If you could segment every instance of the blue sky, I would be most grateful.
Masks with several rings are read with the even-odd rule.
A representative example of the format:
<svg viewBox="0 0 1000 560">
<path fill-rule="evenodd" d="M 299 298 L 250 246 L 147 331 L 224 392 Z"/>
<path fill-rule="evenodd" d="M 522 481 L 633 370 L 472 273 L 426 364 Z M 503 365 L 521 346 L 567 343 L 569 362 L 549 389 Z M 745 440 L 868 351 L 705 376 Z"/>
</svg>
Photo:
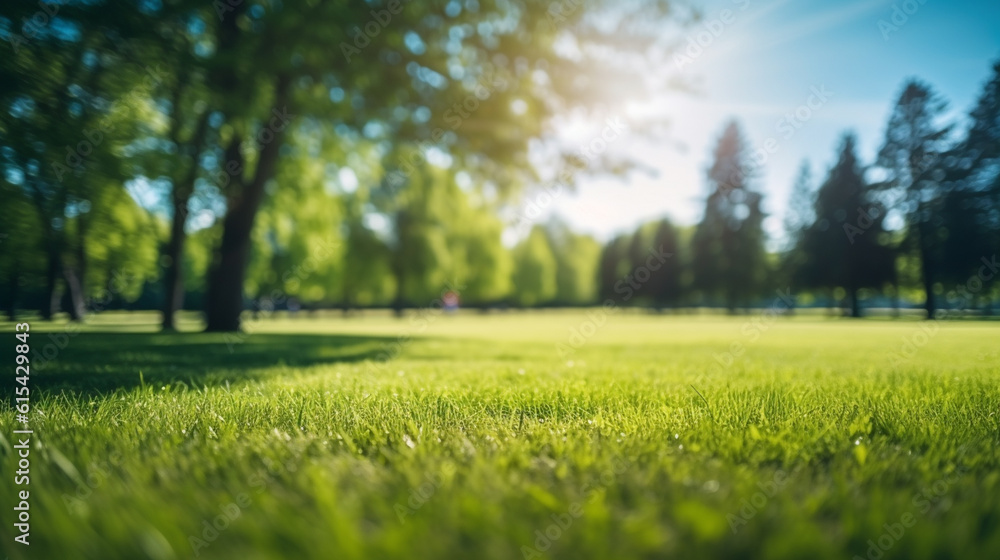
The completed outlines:
<svg viewBox="0 0 1000 560">
<path fill-rule="evenodd" d="M 704 177 L 714 143 L 730 117 L 739 119 L 751 144 L 762 148 L 769 137 L 771 152 L 759 170 L 757 188 L 766 194 L 767 230 L 777 236 L 790 189 L 803 157 L 811 161 L 814 180 L 819 181 L 833 162 L 841 134 L 848 129 L 858 134 L 862 160 L 870 164 L 882 140 L 885 122 L 906 77 L 920 77 L 948 101 L 950 110 L 961 126 L 991 72 L 991 62 L 1000 58 L 1000 0 L 911 0 L 907 2 L 884 0 L 713 0 L 701 3 L 704 21 L 684 31 L 681 42 L 706 30 L 708 22 L 715 20 L 716 36 L 701 35 L 704 50 L 681 67 L 670 61 L 664 73 L 677 73 L 699 84 L 700 94 L 670 93 L 657 100 L 652 110 L 671 121 L 670 138 L 654 142 L 625 139 L 613 146 L 657 170 L 655 176 L 634 173 L 626 180 L 595 178 L 584 181 L 575 194 L 559 197 L 549 208 L 577 229 L 604 239 L 651 219 L 668 216 L 683 225 L 699 221 L 706 188 Z M 812 100 L 808 118 L 790 135 L 785 116 Z M 884 34 L 878 22 L 893 23 L 894 6 L 899 8 L 895 21 L 902 24 Z M 831 93 L 824 104 L 811 94 L 820 87 Z M 731 10 L 727 23 L 720 21 L 723 8 Z"/>
</svg>

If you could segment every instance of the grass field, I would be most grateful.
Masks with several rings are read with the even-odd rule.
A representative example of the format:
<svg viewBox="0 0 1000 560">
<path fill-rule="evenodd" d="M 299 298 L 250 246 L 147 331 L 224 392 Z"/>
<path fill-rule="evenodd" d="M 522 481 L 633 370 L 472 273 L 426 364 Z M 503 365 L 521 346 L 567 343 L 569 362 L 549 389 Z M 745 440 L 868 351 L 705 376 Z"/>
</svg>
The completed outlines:
<svg viewBox="0 0 1000 560">
<path fill-rule="evenodd" d="M 0 434 L 3 551 L 11 558 L 206 558 L 469 559 L 837 558 L 1000 558 L 1000 323 L 782 319 L 772 323 L 761 317 L 614 315 L 592 330 L 584 313 L 551 313 L 442 316 L 434 320 L 374 318 L 257 321 L 248 336 L 154 333 L 148 316 L 115 316 L 67 335 L 64 326 L 32 325 L 32 348 L 66 346 L 32 371 L 31 546 L 12 545 L 14 413 L 7 380 Z M 4 324 L 0 360 L 12 374 L 15 345 L 11 324 Z"/>
</svg>

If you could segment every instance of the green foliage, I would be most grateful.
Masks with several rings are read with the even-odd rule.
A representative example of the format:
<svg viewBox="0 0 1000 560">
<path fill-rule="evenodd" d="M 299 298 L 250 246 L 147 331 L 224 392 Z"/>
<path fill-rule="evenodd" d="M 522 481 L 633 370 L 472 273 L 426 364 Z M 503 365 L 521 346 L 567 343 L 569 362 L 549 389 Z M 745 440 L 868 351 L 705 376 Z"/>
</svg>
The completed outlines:
<svg viewBox="0 0 1000 560">
<path fill-rule="evenodd" d="M 888 122 L 885 137 L 876 162 L 888 177 L 878 185 L 890 202 L 885 206 L 897 208 L 906 220 L 906 242 L 918 251 L 921 264 L 921 279 L 924 291 L 925 307 L 928 317 L 932 317 L 937 307 L 934 296 L 934 285 L 941 280 L 942 256 L 941 238 L 938 231 L 940 224 L 940 205 L 942 201 L 945 157 L 948 150 L 952 126 L 941 123 L 947 104 L 927 85 L 915 79 L 905 84 Z"/>
<path fill-rule="evenodd" d="M 599 266 L 599 273 L 600 299 L 605 300 L 611 298 L 617 300 L 620 296 L 616 287 L 623 277 L 630 272 L 631 266 L 627 256 L 631 240 L 630 236 L 622 235 L 614 238 L 603 247 L 600 257 Z"/>
<path fill-rule="evenodd" d="M 864 288 L 879 289 L 896 281 L 894 250 L 886 245 L 889 236 L 884 227 L 886 209 L 878 203 L 865 180 L 855 150 L 856 139 L 848 133 L 843 139 L 837 162 L 817 192 L 813 213 L 815 221 L 800 234 L 794 251 L 800 255 L 794 277 L 797 285 L 809 288 L 844 289 L 850 297 L 852 316 L 861 314 L 858 291 Z"/>
<path fill-rule="evenodd" d="M 993 64 L 993 74 L 985 85 L 976 105 L 970 113 L 970 125 L 964 137 L 951 151 L 946 159 L 941 212 L 944 232 L 942 244 L 942 276 L 945 280 L 962 285 L 978 272 L 983 257 L 988 258 L 1000 251 L 1000 130 L 997 125 L 1000 120 L 1000 62 Z M 995 288 L 986 292 L 996 292 Z"/>
<path fill-rule="evenodd" d="M 0 197 L 3 201 L 3 219 L 0 219 L 0 287 L 0 299 L 9 316 L 16 315 L 16 309 L 28 302 L 30 287 L 40 285 L 44 274 L 45 264 L 44 258 L 36 249 L 41 243 L 42 230 L 38 215 L 30 200 L 19 187 L 0 178 Z"/>
<path fill-rule="evenodd" d="M 185 276 L 185 289 L 188 293 L 203 292 L 204 288 L 204 279 L 208 272 L 212 257 L 213 248 L 217 246 L 221 231 L 221 227 L 207 227 L 193 232 L 189 237 L 184 255 L 184 268 L 187 272 Z"/>
<path fill-rule="evenodd" d="M 514 269 L 512 281 L 514 288 L 513 301 L 522 306 L 531 306 L 548 303 L 557 296 L 557 263 L 544 228 L 536 226 L 531 229 L 528 236 L 514 248 Z"/>
<path fill-rule="evenodd" d="M 714 160 L 708 173 L 709 193 L 703 218 L 696 228 L 692 242 L 692 270 L 695 284 L 709 302 L 714 300 L 723 302 L 731 310 L 741 305 L 748 305 L 754 297 L 761 293 L 767 269 L 764 246 L 762 196 L 750 188 L 755 170 L 748 159 L 747 144 L 737 123 L 733 121 L 727 125 L 714 151 Z"/>
<path fill-rule="evenodd" d="M 573 233 L 565 223 L 555 222 L 546 227 L 547 241 L 556 262 L 556 282 L 555 301 L 564 305 L 585 305 L 595 301 L 597 295 L 598 265 L 601 249 L 600 244 L 590 236 Z"/>
<path fill-rule="evenodd" d="M 557 224 L 547 226 L 548 259 L 536 240 L 511 253 L 500 242 L 505 225 L 497 212 L 548 175 L 569 187 L 582 172 L 624 173 L 630 164 L 605 155 L 585 164 L 556 141 L 555 127 L 563 118 L 604 119 L 607 110 L 666 82 L 647 79 L 665 50 L 664 31 L 693 13 L 669 1 L 403 2 L 391 10 L 386 2 L 212 2 L 181 0 L 111 2 L 100 0 L 65 6 L 37 36 L 0 61 L 0 174 L 4 189 L 0 233 L 19 240 L 0 253 L 0 300 L 8 309 L 37 308 L 47 318 L 62 307 L 78 320 L 114 282 L 121 292 L 117 302 L 166 308 L 165 319 L 186 293 L 189 307 L 205 307 L 210 330 L 235 330 L 247 298 L 295 298 L 310 306 L 427 306 L 452 284 L 468 304 L 579 305 L 623 295 L 614 287 L 645 262 L 647 250 L 663 245 L 678 255 L 633 293 L 632 305 L 724 304 L 731 309 L 758 303 L 760 296 L 816 263 L 830 240 L 802 242 L 818 249 L 770 256 L 764 251 L 763 204 L 738 126 L 730 123 L 715 147 L 703 220 L 680 241 L 671 223 L 647 224 L 604 247 Z M 835 259 L 867 272 L 842 276 L 843 267 L 811 268 L 809 289 L 878 290 L 898 274 L 893 293 L 908 293 L 920 282 L 930 312 L 934 293 L 950 293 L 944 284 L 965 282 L 1000 245 L 1000 154 L 995 126 L 1000 109 L 997 66 L 971 114 L 970 126 L 960 141 L 941 120 L 944 104 L 925 83 L 908 81 L 894 109 L 876 165 L 886 176 L 877 183 L 879 201 L 907 218 L 904 231 L 864 235 L 863 259 Z M 798 210 L 812 196 L 805 176 L 796 188 L 788 231 L 791 242 L 829 217 Z M 3 37 L 37 12 L 35 5 L 16 4 L 0 13 Z M 636 134 L 657 128 L 649 123 L 627 123 Z M 532 292 L 521 297 L 512 279 L 526 281 Z M 881 250 L 898 244 L 900 260 Z M 537 147 L 545 149 L 545 158 L 528 157 Z M 823 212 L 844 210 L 841 199 Z M 977 295 L 989 302 L 995 286 Z M 125 290 L 115 275 L 131 278 Z"/>
<path fill-rule="evenodd" d="M 451 236 L 448 226 L 454 219 L 455 211 L 460 205 L 461 192 L 456 184 L 450 179 L 448 171 L 431 166 L 424 166 L 420 172 L 411 175 L 404 190 L 395 196 L 392 202 L 393 208 L 392 266 L 397 283 L 396 306 L 405 304 L 424 308 L 440 296 L 449 282 L 454 282 L 455 263 L 450 244 Z"/>
<path fill-rule="evenodd" d="M 499 302 L 509 294 L 512 288 L 510 280 L 514 264 L 512 254 L 501 242 L 503 224 L 487 206 L 475 207 L 469 206 L 466 193 L 458 192 L 456 202 L 459 206 L 459 210 L 452 218 L 452 238 L 451 242 L 454 267 L 454 275 L 460 288 L 460 295 L 463 303 L 477 305 L 485 305 Z"/>
<path fill-rule="evenodd" d="M 76 217 L 75 221 L 86 220 L 89 225 L 85 243 L 88 297 L 100 300 L 105 299 L 109 293 L 120 301 L 132 302 L 139 298 L 147 282 L 155 281 L 159 276 L 159 243 L 165 237 L 164 228 L 146 210 L 142 208 L 119 186 L 110 186 L 97 196 L 92 197 L 93 202 L 89 211 Z"/>
<path fill-rule="evenodd" d="M 294 156 L 286 156 L 275 177 L 273 191 L 257 217 L 253 236 L 254 250 L 247 280 L 246 291 L 252 297 L 265 297 L 278 303 L 293 297 L 305 305 L 339 301 L 343 292 L 342 282 L 347 273 L 343 268 L 345 244 L 338 226 L 345 219 L 342 199 L 329 190 L 325 161 L 316 158 L 300 145 L 317 140 L 304 135 L 290 143 L 297 150 Z"/>
<path fill-rule="evenodd" d="M 652 271 L 648 292 L 654 305 L 659 309 L 676 306 L 681 302 L 684 295 L 684 261 L 686 257 L 681 250 L 682 244 L 679 233 L 673 224 L 669 220 L 665 219 L 658 222 L 653 233 L 651 245 L 637 266 L 660 267 Z M 665 261 L 659 263 L 661 255 L 665 255 Z"/>
</svg>

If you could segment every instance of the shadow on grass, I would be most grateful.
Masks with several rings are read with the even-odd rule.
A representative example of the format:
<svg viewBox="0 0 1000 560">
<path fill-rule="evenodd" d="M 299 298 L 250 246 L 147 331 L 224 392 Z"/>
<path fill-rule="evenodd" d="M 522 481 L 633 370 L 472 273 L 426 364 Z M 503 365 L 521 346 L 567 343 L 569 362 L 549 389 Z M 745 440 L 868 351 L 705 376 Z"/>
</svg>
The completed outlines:
<svg viewBox="0 0 1000 560">
<path fill-rule="evenodd" d="M 57 392 L 102 393 L 139 386 L 143 382 L 157 386 L 178 383 L 198 387 L 266 378 L 276 373 L 267 369 L 283 366 L 298 367 L 338 363 L 355 363 L 384 356 L 387 345 L 396 339 L 389 337 L 306 334 L 252 334 L 241 341 L 232 335 L 217 333 L 151 333 L 83 332 L 61 340 L 39 332 L 31 341 L 29 386 L 33 389 Z M 14 344 L 0 345 L 0 363 L 14 364 Z"/>
</svg>

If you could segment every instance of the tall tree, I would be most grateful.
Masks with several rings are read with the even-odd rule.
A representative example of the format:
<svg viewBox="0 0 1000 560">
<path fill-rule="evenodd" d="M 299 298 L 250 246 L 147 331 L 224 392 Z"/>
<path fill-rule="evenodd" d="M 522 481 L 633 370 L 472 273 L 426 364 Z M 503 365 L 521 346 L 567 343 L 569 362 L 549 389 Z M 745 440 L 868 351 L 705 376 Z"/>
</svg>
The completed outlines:
<svg viewBox="0 0 1000 560">
<path fill-rule="evenodd" d="M 631 263 L 628 257 L 631 240 L 631 236 L 621 235 L 614 238 L 604 245 L 599 258 L 598 273 L 599 297 L 603 300 L 615 300 L 621 295 L 616 290 L 616 284 L 628 273 Z"/>
<path fill-rule="evenodd" d="M 649 294 L 655 307 L 660 310 L 671 307 L 675 307 L 681 302 L 683 295 L 683 284 L 682 280 L 683 266 L 681 261 L 679 236 L 676 228 L 670 220 L 664 219 L 657 223 L 652 236 L 652 243 L 640 265 L 645 266 L 659 266 L 651 274 Z M 663 263 L 649 259 L 650 251 L 669 255 Z"/>
<path fill-rule="evenodd" d="M 60 287 L 65 287 L 70 304 L 68 310 L 72 319 L 81 320 L 86 310 L 87 240 L 94 222 L 102 217 L 90 215 L 91 201 L 104 189 L 112 189 L 124 196 L 122 182 L 126 179 L 120 155 L 135 134 L 136 125 L 148 112 L 149 104 L 142 84 L 156 78 L 137 65 L 129 64 L 113 39 L 102 26 L 86 24 L 87 6 L 73 6 L 60 11 L 49 26 L 39 29 L 30 42 L 24 42 L 11 54 L 0 58 L 0 128 L 3 132 L 0 163 L 11 182 L 21 187 L 35 207 L 41 228 L 42 250 L 46 256 L 45 286 L 46 300 L 41 309 L 43 317 L 50 318 L 61 308 Z M 31 5 L 12 6 L 0 18 L 5 27 L 33 16 Z"/>
<path fill-rule="evenodd" d="M 252 234 L 253 249 L 246 282 L 247 295 L 256 299 L 258 305 L 285 306 L 293 300 L 311 306 L 339 301 L 343 293 L 342 283 L 346 275 L 343 266 L 344 243 L 342 239 L 343 203 L 337 192 L 331 192 L 327 184 L 327 163 L 334 154 L 322 149 L 324 144 L 333 149 L 331 138 L 319 134 L 295 134 L 286 144 L 286 153 L 279 164 L 275 180 L 283 185 L 263 202 Z"/>
<path fill-rule="evenodd" d="M 651 249 L 655 247 L 654 235 L 657 227 L 657 223 L 645 223 L 640 225 L 632 235 L 628 246 L 627 255 L 628 266 L 627 274 L 633 273 L 638 267 L 643 267 Z M 649 278 L 643 282 L 633 279 L 633 294 L 631 303 L 648 305 L 652 299 L 652 273 Z"/>
<path fill-rule="evenodd" d="M 61 139 L 81 129 L 79 117 L 119 97 L 110 86 L 90 98 L 73 99 L 76 91 L 93 91 L 82 82 L 96 74 L 121 83 L 132 81 L 133 70 L 110 55 L 115 49 L 103 43 L 126 40 L 138 46 L 135 59 L 164 67 L 162 85 L 146 96 L 147 123 L 162 119 L 168 129 L 128 135 L 130 151 L 160 152 L 161 170 L 147 164 L 138 174 L 169 183 L 170 241 L 166 248 L 164 325 L 169 328 L 180 300 L 187 203 L 194 184 L 210 177 L 224 203 L 220 237 L 210 270 L 206 295 L 207 331 L 238 330 L 255 219 L 271 187 L 282 188 L 277 172 L 291 133 L 325 121 L 347 143 L 363 137 L 387 156 L 408 145 L 417 160 L 442 160 L 477 177 L 476 186 L 510 192 L 537 178 L 528 156 L 530 142 L 550 135 L 553 117 L 572 111 L 594 112 L 655 83 L 646 79 L 650 49 L 662 43 L 652 20 L 676 17 L 670 2 L 621 3 L 600 0 L 558 8 L 545 1 L 460 4 L 454 1 L 345 3 L 292 0 L 285 2 L 211 2 L 180 0 L 110 2 L 102 0 L 63 7 L 55 23 L 21 51 L 31 52 L 35 45 L 73 46 L 57 56 L 23 57 L 5 73 L 3 83 L 39 85 L 71 95 L 37 97 L 35 113 L 51 119 L 42 147 L 62 149 Z M 61 228 L 62 214 L 81 196 L 46 193 L 45 224 L 51 224 L 49 282 L 55 295 L 61 272 L 71 290 L 85 265 L 79 242 L 70 243 Z M 35 7 L 23 5 L 4 12 L 5 25 L 31 17 Z M 56 161 L 60 158 L 23 154 L 14 165 L 32 171 L 35 161 Z M 34 68 L 56 68 L 46 80 L 21 79 Z M 412 160 L 385 162 L 385 168 L 411 174 Z M 23 91 L 0 90 L 8 103 L 23 103 Z M 11 134 L 20 147 L 34 147 L 39 143 Z M 85 237 L 88 221 L 80 218 L 76 235 Z M 27 173 L 24 184 L 33 189 L 38 175 Z M 571 53 L 563 47 L 569 40 L 578 46 Z"/>
<path fill-rule="evenodd" d="M 886 179 L 878 184 L 883 191 L 889 207 L 897 210 L 905 216 L 907 232 L 906 242 L 919 253 L 921 264 L 921 281 L 925 297 L 924 307 L 928 318 L 933 318 L 936 310 L 935 284 L 941 280 L 942 260 L 942 248 L 940 232 L 941 220 L 940 210 L 945 184 L 944 157 L 949 150 L 949 137 L 953 126 L 939 123 L 947 105 L 928 85 L 916 80 L 910 80 L 905 84 L 888 122 L 884 141 L 878 153 L 877 164 L 886 173 Z"/>
<path fill-rule="evenodd" d="M 749 304 L 752 297 L 759 295 L 767 269 L 764 246 L 762 196 L 752 189 L 752 167 L 748 160 L 747 145 L 737 123 L 733 120 L 726 127 L 714 151 L 714 161 L 708 172 L 709 193 L 703 217 L 696 229 L 692 241 L 692 268 L 695 288 L 709 299 L 719 298 L 732 313 L 740 305 Z"/>
<path fill-rule="evenodd" d="M 3 201 L 3 215 L 0 221 L 0 299 L 10 322 L 16 320 L 18 306 L 27 303 L 33 295 L 30 291 L 31 286 L 37 284 L 45 267 L 44 260 L 37 248 L 41 245 L 39 217 L 31 201 L 20 186 L 7 181 L 5 177 L 0 177 L 0 197 Z"/>
<path fill-rule="evenodd" d="M 501 302 L 510 292 L 513 261 L 510 251 L 501 243 L 504 225 L 496 214 L 492 205 L 470 187 L 466 189 L 455 190 L 455 210 L 449 226 L 449 244 L 452 254 L 452 273 L 463 304 L 485 306 Z"/>
<path fill-rule="evenodd" d="M 793 184 L 788 204 L 783 221 L 783 232 L 785 236 L 785 248 L 790 249 L 795 247 L 800 237 L 815 221 L 815 191 L 810 164 L 807 160 L 802 160 L 795 180 Z"/>
<path fill-rule="evenodd" d="M 660 39 L 648 20 L 674 16 L 667 2 L 658 1 L 637 6 L 608 2 L 587 3 L 587 9 L 561 10 L 553 16 L 548 2 L 479 4 L 472 10 L 444 1 L 376 7 L 378 21 L 392 20 L 375 34 L 368 31 L 373 25 L 372 5 L 301 2 L 249 6 L 251 2 L 225 6 L 214 42 L 217 47 L 211 57 L 215 92 L 225 98 L 225 121 L 230 134 L 221 160 L 247 171 L 232 180 L 226 191 L 227 207 L 223 234 L 208 290 L 207 330 L 238 329 L 250 229 L 282 148 L 284 132 L 276 130 L 266 143 L 255 142 L 273 113 L 291 112 L 300 120 L 311 116 L 338 121 L 343 135 L 359 133 L 390 146 L 417 145 L 421 159 L 436 155 L 502 189 L 510 189 L 533 178 L 527 155 L 530 140 L 542 137 L 553 115 L 572 109 L 592 109 L 642 86 L 643 65 L 622 64 L 622 60 L 637 60 Z M 572 35 L 580 47 L 571 56 L 559 47 L 559 39 Z M 239 145 L 253 144 L 252 157 L 242 158 Z M 330 52 L 342 52 L 346 61 L 330 64 Z M 407 162 L 387 162 L 409 176 Z M 629 40 L 619 40 L 624 29 Z"/>
<path fill-rule="evenodd" d="M 886 244 L 888 236 L 883 226 L 886 212 L 876 201 L 864 178 L 864 173 L 856 154 L 856 138 L 851 134 L 845 134 L 841 142 L 837 161 L 816 193 L 814 209 L 815 221 L 800 236 L 795 252 L 803 256 L 794 276 L 798 285 L 810 288 L 843 288 L 849 298 L 851 317 L 861 317 L 859 291 L 863 288 L 881 288 L 884 284 L 895 280 L 894 253 Z"/>
<path fill-rule="evenodd" d="M 401 314 L 404 308 L 414 306 L 424 307 L 438 297 L 449 282 L 456 280 L 452 273 L 454 266 L 447 224 L 454 218 L 458 189 L 448 177 L 448 171 L 431 165 L 423 165 L 419 171 L 411 174 L 408 187 L 394 199 L 394 210 L 391 214 L 391 232 L 392 266 L 396 284 L 396 295 L 393 306 L 397 314 Z"/>
<path fill-rule="evenodd" d="M 573 232 L 565 222 L 553 221 L 545 229 L 556 263 L 556 289 L 555 302 L 564 305 L 581 305 L 591 303 L 595 300 L 597 293 L 597 274 L 599 257 L 601 248 L 598 242 L 589 236 Z"/>
<path fill-rule="evenodd" d="M 977 103 L 970 113 L 970 123 L 964 137 L 946 158 L 946 177 L 941 212 L 946 233 L 943 245 L 943 279 L 964 286 L 969 278 L 977 274 L 984 258 L 988 260 L 1000 250 L 1000 60 L 993 65 L 993 74 L 984 86 Z M 981 289 L 977 295 L 988 301 L 991 290 Z M 962 294 L 968 299 L 976 294 Z"/>
<path fill-rule="evenodd" d="M 803 251 L 801 242 L 805 232 L 815 223 L 815 187 L 813 183 L 811 168 L 808 161 L 803 160 L 800 167 L 792 188 L 782 225 L 784 237 L 778 272 L 782 282 L 789 285 L 796 283 L 796 276 L 801 268 L 805 266 L 810 256 Z"/>
<path fill-rule="evenodd" d="M 556 280 L 557 264 L 543 226 L 534 226 L 527 237 L 514 248 L 514 271 L 512 281 L 514 288 L 513 298 L 517 304 L 528 307 L 551 302 L 557 293 L 557 284 Z"/>
</svg>

